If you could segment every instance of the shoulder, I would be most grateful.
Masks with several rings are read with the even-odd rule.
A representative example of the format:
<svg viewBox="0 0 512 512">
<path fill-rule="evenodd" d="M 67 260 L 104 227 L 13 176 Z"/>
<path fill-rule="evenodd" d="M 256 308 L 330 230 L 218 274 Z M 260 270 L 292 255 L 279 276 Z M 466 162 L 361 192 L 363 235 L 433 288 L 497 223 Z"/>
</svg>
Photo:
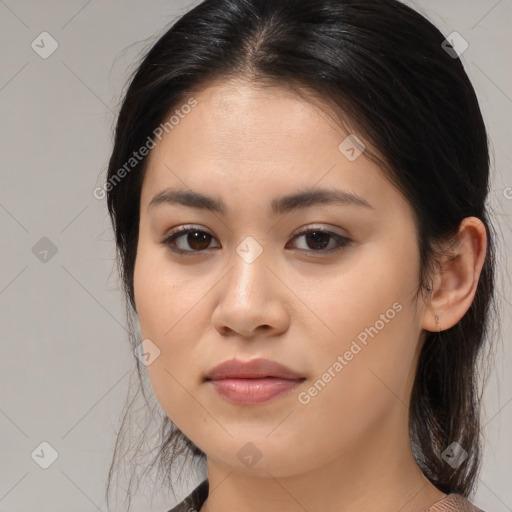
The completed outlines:
<svg viewBox="0 0 512 512">
<path fill-rule="evenodd" d="M 437 502 L 424 512 L 486 512 L 479 508 L 474 505 L 463 496 L 459 494 L 452 493 Z"/>
<path fill-rule="evenodd" d="M 208 493 L 209 487 L 208 478 L 202 482 L 181 502 L 175 506 L 167 512 L 198 512 L 206 500 Z"/>
</svg>

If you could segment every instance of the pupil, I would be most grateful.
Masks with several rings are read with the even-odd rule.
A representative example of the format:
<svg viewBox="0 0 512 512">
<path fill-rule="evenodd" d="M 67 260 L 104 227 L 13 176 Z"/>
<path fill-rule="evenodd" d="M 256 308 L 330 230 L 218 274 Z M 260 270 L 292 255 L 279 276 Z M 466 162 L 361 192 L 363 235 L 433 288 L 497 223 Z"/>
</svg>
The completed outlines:
<svg viewBox="0 0 512 512">
<path fill-rule="evenodd" d="M 309 232 L 308 234 L 307 232 L 307 237 L 308 245 L 311 240 L 312 240 L 313 245 L 316 244 L 320 244 L 320 247 L 312 247 L 315 248 L 320 249 L 325 248 L 328 244 L 328 240 L 327 243 L 322 243 L 321 239 L 323 238 L 321 237 L 329 237 L 329 235 L 325 233 L 321 232 Z"/>
</svg>

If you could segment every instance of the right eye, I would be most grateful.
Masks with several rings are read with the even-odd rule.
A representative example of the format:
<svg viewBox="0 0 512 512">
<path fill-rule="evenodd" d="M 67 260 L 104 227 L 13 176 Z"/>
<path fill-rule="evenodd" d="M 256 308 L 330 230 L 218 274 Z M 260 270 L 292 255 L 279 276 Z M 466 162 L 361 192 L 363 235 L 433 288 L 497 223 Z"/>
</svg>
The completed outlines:
<svg viewBox="0 0 512 512">
<path fill-rule="evenodd" d="M 205 251 L 214 237 L 206 231 L 202 230 L 195 226 L 181 226 L 171 231 L 171 232 L 161 243 L 166 246 L 172 251 L 182 255 L 186 253 L 197 254 Z M 187 244 L 190 249 L 187 249 Z"/>
</svg>

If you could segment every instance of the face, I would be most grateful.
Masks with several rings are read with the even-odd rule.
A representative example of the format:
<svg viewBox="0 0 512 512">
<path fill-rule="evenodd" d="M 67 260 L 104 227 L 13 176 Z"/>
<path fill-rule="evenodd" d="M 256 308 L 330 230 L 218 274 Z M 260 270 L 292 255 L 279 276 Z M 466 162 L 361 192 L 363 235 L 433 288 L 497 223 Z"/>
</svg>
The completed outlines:
<svg viewBox="0 0 512 512">
<path fill-rule="evenodd" d="M 178 121 L 151 151 L 141 194 L 139 235 L 134 278 L 135 300 L 142 335 L 161 351 L 147 369 L 156 396 L 166 414 L 209 458 L 237 471 L 284 476 L 306 472 L 341 458 L 361 456 L 370 438 L 395 441 L 397 432 L 407 437 L 407 408 L 421 339 L 423 306 L 414 300 L 419 274 L 419 258 L 413 214 L 408 203 L 383 174 L 345 134 L 321 109 L 284 88 L 262 89 L 239 82 L 213 84 L 194 96 L 194 107 L 182 109 Z M 205 378 L 216 365 L 233 357 L 245 361 L 262 357 L 285 365 L 303 379 L 280 389 L 282 393 L 257 403 L 232 400 L 237 388 L 225 383 L 230 395 L 223 395 Z M 202 193 L 223 206 L 217 211 L 180 201 L 160 193 L 173 190 Z M 337 200 L 282 201 L 301 192 L 338 192 Z M 249 453 L 260 459 L 252 467 L 242 455 Z M 260 399 L 265 384 L 251 388 Z M 175 234 L 181 227 L 192 231 Z"/>
</svg>

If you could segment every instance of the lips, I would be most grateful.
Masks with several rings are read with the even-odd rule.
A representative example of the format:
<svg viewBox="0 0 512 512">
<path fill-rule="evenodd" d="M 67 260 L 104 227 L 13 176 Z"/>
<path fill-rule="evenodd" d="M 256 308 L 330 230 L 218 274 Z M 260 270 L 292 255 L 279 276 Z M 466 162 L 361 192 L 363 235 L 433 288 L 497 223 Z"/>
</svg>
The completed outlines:
<svg viewBox="0 0 512 512">
<path fill-rule="evenodd" d="M 289 368 L 279 363 L 266 359 L 259 358 L 244 362 L 236 358 L 222 363 L 211 370 L 205 380 L 221 397 L 232 404 L 248 406 L 261 404 L 287 393 L 292 390 L 306 379 Z"/>
<path fill-rule="evenodd" d="M 260 379 L 269 377 L 294 380 L 306 378 L 287 367 L 279 363 L 266 359 L 259 358 L 248 361 L 244 361 L 237 359 L 228 360 L 213 368 L 207 375 L 206 380 L 241 379 Z"/>
</svg>

